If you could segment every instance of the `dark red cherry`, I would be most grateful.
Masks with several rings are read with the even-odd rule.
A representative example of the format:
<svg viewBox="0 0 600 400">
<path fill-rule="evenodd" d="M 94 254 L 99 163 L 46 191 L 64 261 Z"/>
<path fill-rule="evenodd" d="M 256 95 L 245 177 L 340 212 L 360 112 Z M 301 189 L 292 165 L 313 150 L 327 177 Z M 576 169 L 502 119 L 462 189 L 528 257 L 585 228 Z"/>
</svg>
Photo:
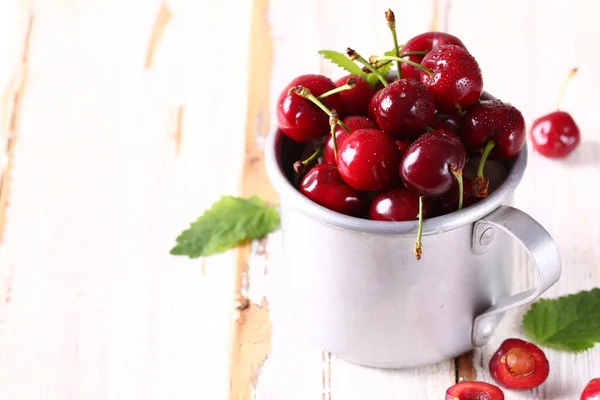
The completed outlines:
<svg viewBox="0 0 600 400">
<path fill-rule="evenodd" d="M 424 131 L 428 124 L 432 121 L 435 111 L 434 99 L 423 84 L 417 81 L 410 79 L 400 79 L 393 82 L 386 87 L 379 91 L 370 104 L 370 114 L 372 119 L 376 122 L 380 129 L 398 139 L 403 140 L 415 138 Z"/>
<path fill-rule="evenodd" d="M 455 109 L 457 105 L 464 110 L 477 102 L 483 91 L 483 80 L 480 68 L 476 60 L 465 48 L 454 45 L 445 45 L 429 52 L 423 59 L 421 64 L 434 72 L 432 76 L 424 72 L 421 73 L 421 79 L 435 99 L 438 109 L 442 111 L 449 111 Z"/>
<path fill-rule="evenodd" d="M 445 400 L 504 400 L 505 398 L 504 394 L 501 389 L 494 385 L 485 382 L 473 381 L 464 381 L 456 384 L 447 389 Z"/>
<path fill-rule="evenodd" d="M 408 149 L 410 147 L 411 143 L 410 141 L 406 141 L 396 140 L 396 144 L 400 152 L 400 156 L 403 157 L 403 156 Z"/>
<path fill-rule="evenodd" d="M 426 32 L 409 39 L 402 48 L 400 54 L 411 52 L 422 51 L 428 52 L 442 46 L 450 44 L 465 47 L 461 40 L 454 36 L 443 32 Z M 417 68 L 406 63 L 401 63 L 402 77 L 411 79 L 420 80 L 420 70 Z M 411 55 L 403 58 L 413 61 L 420 64 L 424 56 Z"/>
<path fill-rule="evenodd" d="M 333 89 L 336 87 L 333 81 L 325 76 L 308 74 L 300 76 L 291 81 L 283 90 L 280 95 L 277 104 L 277 122 L 282 132 L 295 141 L 301 143 L 307 143 L 313 140 L 318 139 L 326 135 L 330 132 L 329 125 L 329 118 L 327 114 L 309 100 L 301 97 L 289 89 L 300 85 L 308 88 L 313 95 L 317 97 L 322 94 Z M 343 103 L 339 92 L 323 99 L 322 103 L 330 109 L 335 109 L 341 116 L 343 112 Z"/>
<path fill-rule="evenodd" d="M 336 167 L 328 164 L 320 164 L 313 167 L 305 176 L 301 182 L 299 189 L 301 193 L 316 203 L 333 211 L 352 216 L 362 216 L 368 208 L 369 203 L 369 199 L 366 193 L 360 192 L 351 188 L 343 182 Z"/>
<path fill-rule="evenodd" d="M 490 360 L 489 365 L 490 373 L 494 380 L 506 388 L 518 390 L 526 390 L 534 388 L 540 385 L 545 381 L 549 374 L 549 364 L 544 352 L 534 344 L 516 338 L 505 340 Z"/>
<path fill-rule="evenodd" d="M 460 171 L 464 169 L 466 161 L 466 152 L 461 141 L 455 134 L 439 130 L 426 133 L 413 142 L 404 155 L 399 168 L 400 177 L 407 188 L 416 194 L 426 196 L 440 196 L 448 192 L 457 182 L 452 170 Z"/>
<path fill-rule="evenodd" d="M 580 132 L 579 128 L 570 114 L 563 111 L 556 111 L 541 117 L 534 121 L 530 131 L 530 136 L 534 149 L 541 154 L 550 158 L 561 158 L 565 157 L 573 151 L 578 145 L 580 141 Z"/>
<path fill-rule="evenodd" d="M 580 400 L 600 400 L 600 378 L 594 378 L 588 382 L 581 394 Z"/>
<path fill-rule="evenodd" d="M 462 139 L 471 154 L 480 154 L 491 139 L 495 144 L 489 155 L 489 158 L 502 160 L 511 158 L 518 154 L 525 142 L 526 137 L 525 122 L 521 112 L 510 104 L 497 100 L 487 100 L 479 102 L 466 111 L 462 119 Z"/>
<path fill-rule="evenodd" d="M 344 86 L 349 78 L 355 78 L 356 84 L 354 88 L 340 92 L 339 95 L 344 104 L 344 110 L 346 115 L 358 115 L 367 116 L 368 114 L 367 110 L 369 102 L 374 93 L 373 89 L 365 79 L 356 75 L 348 75 L 334 82 L 337 87 Z"/>
<path fill-rule="evenodd" d="M 342 122 L 349 128 L 351 132 L 361 129 L 376 129 L 377 125 L 372 121 L 366 117 L 362 116 L 350 116 L 345 118 Z M 336 165 L 334 154 L 333 141 L 331 135 L 329 135 L 326 140 L 324 146 L 324 162 L 332 165 Z M 335 131 L 337 147 L 339 148 L 341 144 L 350 134 L 341 127 L 338 126 Z"/>
<path fill-rule="evenodd" d="M 403 187 L 392 189 L 388 191 L 382 192 L 375 197 L 370 206 L 370 211 L 369 215 L 371 220 L 388 221 L 409 221 L 418 219 L 419 209 L 419 196 L 415 195 Z M 425 199 L 423 206 L 423 218 L 428 218 L 431 213 L 432 208 L 428 199 Z"/>
<path fill-rule="evenodd" d="M 338 166 L 341 177 L 352 188 L 363 191 L 377 191 L 392 188 L 398 181 L 398 168 L 400 161 L 400 154 L 394 139 L 382 131 L 374 129 L 362 129 L 354 132 L 343 141 L 338 151 Z"/>
<path fill-rule="evenodd" d="M 437 199 L 436 206 L 437 215 L 444 215 L 458 210 L 459 196 L 459 185 L 454 185 L 448 192 Z M 472 186 L 472 181 L 463 175 L 463 209 L 477 202 L 479 198 L 475 196 Z"/>
<path fill-rule="evenodd" d="M 461 117 L 458 113 L 448 114 L 438 112 L 435 114 L 433 120 L 428 126 L 436 130 L 449 130 L 453 132 L 458 131 L 460 126 Z"/>
</svg>

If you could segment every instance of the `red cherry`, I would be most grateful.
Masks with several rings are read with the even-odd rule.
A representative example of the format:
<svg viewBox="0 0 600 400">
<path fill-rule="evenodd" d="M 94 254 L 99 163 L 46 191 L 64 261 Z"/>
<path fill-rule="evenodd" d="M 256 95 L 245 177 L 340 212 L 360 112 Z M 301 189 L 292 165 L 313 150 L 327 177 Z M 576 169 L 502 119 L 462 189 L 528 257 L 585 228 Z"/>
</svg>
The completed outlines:
<svg viewBox="0 0 600 400">
<path fill-rule="evenodd" d="M 519 339 L 506 339 L 489 361 L 489 367 L 491 376 L 501 385 L 509 389 L 522 390 L 526 390 L 534 388 L 540 385 L 545 381 L 549 374 L 549 364 L 544 353 L 540 348 L 533 344 Z"/>
<path fill-rule="evenodd" d="M 332 80 L 322 75 L 314 75 L 310 74 L 300 76 L 291 81 L 280 94 L 277 104 L 277 119 L 279 127 L 283 133 L 295 141 L 301 143 L 307 143 L 313 140 L 321 138 L 329 133 L 329 118 L 327 114 L 320 109 L 309 100 L 301 97 L 289 89 L 299 86 L 305 86 L 314 96 L 318 96 L 333 89 L 336 87 Z M 339 114 L 343 113 L 343 104 L 339 92 L 323 99 L 322 103 L 330 109 L 335 109 Z"/>
<path fill-rule="evenodd" d="M 462 143 L 458 137 L 450 132 L 438 130 L 426 133 L 413 142 L 402 159 L 399 170 L 400 176 L 406 187 L 416 194 L 426 196 L 440 196 L 448 192 L 456 182 L 453 171 L 463 171 L 466 161 L 466 152 Z"/>
<path fill-rule="evenodd" d="M 459 186 L 455 184 L 448 192 L 437 199 L 436 210 L 438 215 L 442 215 L 457 211 L 458 208 L 459 198 L 458 194 Z M 467 207 L 477 202 L 479 198 L 475 196 L 472 186 L 472 181 L 463 175 L 463 208 Z"/>
<path fill-rule="evenodd" d="M 373 89 L 365 79 L 356 75 L 348 75 L 336 81 L 335 84 L 338 87 L 344 86 L 349 78 L 355 78 L 356 84 L 354 88 L 340 92 L 339 95 L 344 104 L 344 110 L 346 115 L 358 115 L 367 116 L 367 108 L 370 100 L 374 93 Z"/>
<path fill-rule="evenodd" d="M 525 121 L 520 111 L 511 105 L 498 100 L 485 100 L 477 103 L 464 114 L 462 121 L 462 135 L 463 141 L 471 153 L 481 153 L 489 142 L 493 140 L 495 145 L 489 154 L 489 158 L 502 160 L 511 158 L 518 154 L 525 142 Z"/>
<path fill-rule="evenodd" d="M 581 394 L 580 400 L 600 400 L 600 378 L 594 378 L 588 382 Z"/>
<path fill-rule="evenodd" d="M 463 109 L 468 108 L 478 100 L 483 91 L 483 80 L 480 68 L 476 60 L 465 48 L 455 45 L 445 45 L 429 52 L 423 59 L 421 65 L 433 71 L 432 76 L 424 72 L 421 73 L 421 81 L 426 85 L 433 96 L 439 109 L 443 111 L 455 109 L 457 104 Z"/>
<path fill-rule="evenodd" d="M 407 141 L 396 140 L 396 144 L 400 152 L 400 156 L 403 157 L 403 156 L 411 145 L 411 142 Z"/>
<path fill-rule="evenodd" d="M 338 155 L 338 166 L 341 177 L 352 188 L 363 191 L 377 191 L 391 188 L 398 182 L 398 168 L 400 161 L 400 154 L 395 142 L 390 136 L 379 130 L 373 129 L 362 129 L 354 132 L 347 138 L 343 142 L 339 148 Z"/>
<path fill-rule="evenodd" d="M 376 129 L 377 125 L 374 122 L 367 118 L 362 116 L 349 116 L 342 121 L 350 130 L 352 132 L 361 129 Z M 326 140 L 324 146 L 324 162 L 332 165 L 336 165 L 334 153 L 333 142 L 331 135 L 329 135 Z M 335 132 L 338 149 L 346 138 L 351 134 L 339 126 L 338 125 Z"/>
<path fill-rule="evenodd" d="M 494 385 L 485 382 L 471 381 L 464 381 L 456 384 L 447 389 L 446 394 L 446 400 L 505 400 L 504 394 L 501 389 Z"/>
<path fill-rule="evenodd" d="M 326 164 L 320 164 L 313 167 L 305 176 L 301 182 L 299 189 L 301 193 L 316 203 L 333 211 L 352 216 L 362 216 L 368 208 L 369 200 L 367 195 L 351 188 L 343 182 L 336 167 Z"/>
<path fill-rule="evenodd" d="M 451 114 L 439 113 L 439 112 L 435 114 L 433 120 L 428 126 L 436 130 L 448 130 L 454 132 L 458 131 L 460 126 L 461 116 L 457 113 Z"/>
<path fill-rule="evenodd" d="M 452 35 L 442 32 L 426 32 L 409 39 L 402 48 L 400 54 L 411 52 L 422 51 L 429 52 L 438 48 L 439 47 L 450 44 L 466 48 L 460 39 Z M 411 79 L 420 80 L 420 70 L 417 68 L 406 63 L 401 63 L 402 77 Z M 403 57 L 404 58 L 417 63 L 421 63 L 423 56 L 414 55 Z"/>
<path fill-rule="evenodd" d="M 382 221 L 404 221 L 417 220 L 419 212 L 419 197 L 413 194 L 403 187 L 399 187 L 379 194 L 372 202 L 370 208 L 370 219 Z M 428 200 L 423 203 L 423 218 L 427 218 L 431 213 L 431 207 Z"/>
<path fill-rule="evenodd" d="M 572 117 L 569 113 L 562 111 L 556 111 L 541 117 L 534 121 L 530 132 L 530 136 L 534 149 L 544 156 L 551 158 L 564 158 L 576 148 L 580 141 L 580 130 Z"/>
<path fill-rule="evenodd" d="M 378 92 L 373 98 L 369 106 L 369 110 L 371 117 L 383 131 L 398 139 L 404 140 L 414 138 L 424 131 L 428 124 L 432 121 L 435 111 L 435 107 L 433 98 L 424 85 L 417 81 L 410 79 L 400 79 L 393 82 Z"/>
</svg>

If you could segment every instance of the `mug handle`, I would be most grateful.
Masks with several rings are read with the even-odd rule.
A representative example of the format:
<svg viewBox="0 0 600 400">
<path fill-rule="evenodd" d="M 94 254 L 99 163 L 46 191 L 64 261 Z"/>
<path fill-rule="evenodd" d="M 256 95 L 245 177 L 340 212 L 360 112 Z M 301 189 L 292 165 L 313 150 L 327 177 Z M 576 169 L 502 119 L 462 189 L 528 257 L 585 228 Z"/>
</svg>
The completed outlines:
<svg viewBox="0 0 600 400">
<path fill-rule="evenodd" d="M 482 254 L 486 252 L 495 234 L 494 230 L 499 229 L 507 233 L 524 247 L 533 261 L 537 278 L 537 285 L 531 289 L 500 299 L 487 310 L 475 318 L 473 326 L 472 342 L 475 347 L 481 347 L 487 343 L 505 311 L 533 301 L 555 283 L 561 275 L 561 259 L 559 251 L 554 241 L 548 232 L 532 217 L 520 210 L 509 206 L 500 206 L 499 208 L 476 222 L 474 226 L 472 247 L 475 254 Z"/>
</svg>

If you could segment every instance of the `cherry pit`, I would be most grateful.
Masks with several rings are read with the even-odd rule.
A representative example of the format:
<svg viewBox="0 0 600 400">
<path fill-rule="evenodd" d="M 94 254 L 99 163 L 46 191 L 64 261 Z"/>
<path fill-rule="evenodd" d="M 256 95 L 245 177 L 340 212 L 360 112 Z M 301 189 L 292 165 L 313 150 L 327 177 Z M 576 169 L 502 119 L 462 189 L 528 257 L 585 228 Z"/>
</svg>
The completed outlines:
<svg viewBox="0 0 600 400">
<path fill-rule="evenodd" d="M 490 165 L 485 169 L 487 160 L 496 160 L 493 167 L 503 169 L 499 175 L 504 176 L 525 144 L 527 138 L 524 117 L 517 108 L 507 102 L 491 98 L 484 90 L 483 76 L 477 60 L 459 38 L 443 32 L 425 32 L 411 38 L 402 45 L 398 44 L 393 11 L 389 10 L 384 14 L 393 40 L 393 50 L 383 54 L 363 55 L 349 47 L 340 57 L 348 57 L 340 65 L 351 73 L 336 80 L 317 74 L 305 74 L 292 79 L 281 92 L 277 102 L 277 120 L 280 131 L 293 141 L 306 147 L 302 159 L 281 160 L 294 166 L 296 184 L 299 192 L 313 202 L 332 211 L 352 217 L 390 223 L 417 221 L 417 238 L 414 251 L 416 259 L 422 258 L 421 236 L 423 220 L 449 214 L 475 205 L 490 194 L 490 190 L 499 186 L 489 184 Z M 462 176 L 466 166 L 474 160 L 479 164 L 475 176 Z"/>
</svg>

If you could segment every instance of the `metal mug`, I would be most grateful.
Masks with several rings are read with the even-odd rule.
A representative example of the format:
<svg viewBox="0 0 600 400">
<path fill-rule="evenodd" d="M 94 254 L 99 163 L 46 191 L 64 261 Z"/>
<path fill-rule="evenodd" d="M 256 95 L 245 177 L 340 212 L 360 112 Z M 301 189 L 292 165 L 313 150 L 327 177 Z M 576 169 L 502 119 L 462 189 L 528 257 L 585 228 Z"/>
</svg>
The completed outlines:
<svg viewBox="0 0 600 400">
<path fill-rule="evenodd" d="M 459 211 L 425 220 L 423 226 L 423 255 L 420 261 L 415 260 L 413 252 L 418 222 L 384 222 L 355 218 L 328 210 L 305 197 L 292 184 L 292 162 L 300 157 L 302 148 L 275 128 L 266 140 L 265 159 L 268 175 L 280 197 L 282 257 L 280 276 L 284 278 L 286 308 L 291 311 L 296 324 L 317 345 L 351 362 L 372 367 L 399 368 L 427 365 L 455 357 L 487 342 L 506 310 L 531 302 L 556 282 L 561 274 L 561 256 L 550 234 L 531 217 L 518 209 L 502 205 L 521 181 L 527 162 L 527 150 L 525 145 L 512 164 L 504 182 L 484 200 Z M 529 290 L 511 295 L 513 254 L 510 240 L 515 240 L 527 251 L 535 266 L 537 284 Z"/>
</svg>

